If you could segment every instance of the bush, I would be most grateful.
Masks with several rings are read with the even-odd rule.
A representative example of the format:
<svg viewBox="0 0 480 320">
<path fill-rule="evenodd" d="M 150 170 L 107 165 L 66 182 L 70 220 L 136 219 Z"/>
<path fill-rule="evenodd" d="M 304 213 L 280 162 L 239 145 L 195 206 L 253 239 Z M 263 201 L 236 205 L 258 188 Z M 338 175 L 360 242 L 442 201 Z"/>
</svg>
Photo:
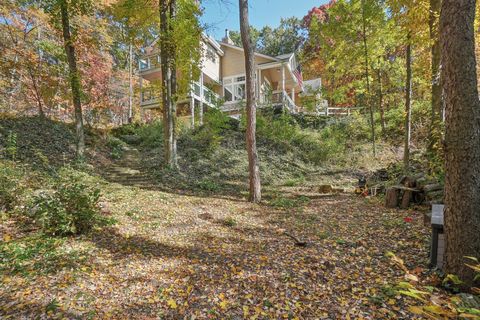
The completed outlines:
<svg viewBox="0 0 480 320">
<path fill-rule="evenodd" d="M 139 128 L 136 133 L 140 138 L 143 146 L 152 149 L 163 146 L 163 124 L 161 120 L 157 120 L 157 121 L 144 125 Z"/>
<path fill-rule="evenodd" d="M 110 151 L 110 156 L 114 159 L 119 159 L 121 158 L 126 144 L 121 140 L 115 137 L 109 136 L 107 142 L 107 146 L 109 147 Z"/>
<path fill-rule="evenodd" d="M 237 125 L 238 128 L 238 121 L 229 117 L 224 113 L 217 109 L 210 109 L 205 114 L 204 121 L 204 125 L 193 130 L 185 130 L 182 135 L 181 140 L 184 146 L 194 158 L 198 158 L 196 154 L 191 150 L 196 150 L 205 156 L 209 157 L 219 148 L 221 144 L 228 136 Z"/>
<path fill-rule="evenodd" d="M 54 185 L 54 190 L 51 192 L 44 192 L 34 197 L 33 204 L 34 220 L 39 223 L 44 233 L 49 235 L 60 236 L 85 233 L 89 231 L 94 227 L 103 223 L 104 221 L 100 216 L 100 210 L 98 204 L 100 196 L 100 190 L 92 185 L 88 180 L 88 175 L 69 168 L 62 169 Z"/>
<path fill-rule="evenodd" d="M 21 181 L 23 176 L 23 172 L 17 168 L 13 162 L 7 161 L 0 161 L 0 211 L 4 210 L 8 211 L 13 209 L 20 201 L 20 196 L 23 191 L 23 187 Z"/>
</svg>

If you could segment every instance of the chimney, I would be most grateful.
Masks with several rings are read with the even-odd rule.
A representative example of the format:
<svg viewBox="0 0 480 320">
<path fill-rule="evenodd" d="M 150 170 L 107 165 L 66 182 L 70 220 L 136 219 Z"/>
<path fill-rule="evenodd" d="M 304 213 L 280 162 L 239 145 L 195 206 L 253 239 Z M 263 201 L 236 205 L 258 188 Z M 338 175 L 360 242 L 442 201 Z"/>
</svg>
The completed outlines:
<svg viewBox="0 0 480 320">
<path fill-rule="evenodd" d="M 222 40 L 222 42 L 226 43 L 227 44 L 233 45 L 234 44 L 232 39 L 231 39 L 229 34 L 230 34 L 229 30 L 227 29 L 225 29 L 225 36 Z"/>
</svg>

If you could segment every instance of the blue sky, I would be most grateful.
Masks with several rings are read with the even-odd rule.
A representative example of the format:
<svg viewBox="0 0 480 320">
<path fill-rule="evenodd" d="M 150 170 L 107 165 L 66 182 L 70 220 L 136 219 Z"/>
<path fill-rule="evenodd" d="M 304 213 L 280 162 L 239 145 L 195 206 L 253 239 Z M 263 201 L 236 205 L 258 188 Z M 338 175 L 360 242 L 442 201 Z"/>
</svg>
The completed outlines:
<svg viewBox="0 0 480 320">
<path fill-rule="evenodd" d="M 327 2 L 326 0 L 250 0 L 250 7 L 249 12 L 250 24 L 258 28 L 268 25 L 274 27 L 278 26 L 281 17 L 288 17 L 295 16 L 301 18 L 306 15 L 309 10 L 314 6 L 318 6 Z M 207 33 L 219 40 L 224 36 L 224 29 L 239 30 L 238 0 L 205 0 L 201 2 L 205 10 L 202 18 L 202 22 L 208 25 Z"/>
</svg>

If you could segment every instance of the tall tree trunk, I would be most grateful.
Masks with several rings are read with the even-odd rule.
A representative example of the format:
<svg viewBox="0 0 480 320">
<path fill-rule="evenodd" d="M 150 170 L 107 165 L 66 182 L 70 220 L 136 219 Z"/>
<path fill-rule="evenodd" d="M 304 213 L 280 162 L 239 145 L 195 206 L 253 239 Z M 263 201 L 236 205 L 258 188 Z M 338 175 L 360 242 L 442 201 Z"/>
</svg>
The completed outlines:
<svg viewBox="0 0 480 320">
<path fill-rule="evenodd" d="M 405 126 L 404 149 L 404 160 L 403 158 L 404 166 L 404 170 L 406 173 L 409 169 L 410 157 L 411 126 L 411 110 L 412 88 L 412 72 L 411 65 L 412 61 L 411 54 L 411 38 L 410 33 L 407 36 L 406 59 L 406 72 L 405 95 Z"/>
<path fill-rule="evenodd" d="M 474 35 L 475 0 L 443 0 L 441 11 L 440 26 L 442 57 L 442 80 L 446 105 L 445 158 L 446 162 L 445 201 L 446 206 L 445 219 L 446 246 L 445 259 L 445 272 L 458 275 L 468 286 L 473 283 L 473 272 L 465 264 L 465 256 L 471 256 L 480 257 L 480 107 L 477 84 Z"/>
<path fill-rule="evenodd" d="M 132 123 L 133 117 L 133 45 L 131 44 L 132 40 L 130 38 L 129 51 L 129 92 L 128 113 L 128 124 Z"/>
<path fill-rule="evenodd" d="M 255 85 L 255 71 L 254 50 L 249 33 L 248 4 L 248 0 L 239 0 L 240 18 L 240 28 L 245 57 L 246 79 L 246 101 L 247 123 L 246 138 L 249 166 L 250 193 L 249 200 L 253 202 L 257 202 L 261 201 L 261 187 L 259 165 L 256 143 L 256 108 Z"/>
<path fill-rule="evenodd" d="M 386 135 L 386 129 L 385 116 L 385 112 L 383 102 L 383 93 L 382 78 L 380 66 L 377 71 L 378 81 L 378 99 L 380 115 L 380 116 L 382 135 L 384 138 Z"/>
<path fill-rule="evenodd" d="M 162 84 L 162 97 L 163 111 L 164 133 L 164 161 L 167 166 L 171 168 L 177 168 L 176 138 L 176 100 L 175 102 L 176 89 L 175 47 L 174 47 L 172 31 L 173 31 L 173 25 L 172 20 L 174 19 L 176 3 L 175 0 L 161 0 L 159 8 L 160 10 L 160 50 L 161 62 Z"/>
<path fill-rule="evenodd" d="M 365 69 L 365 73 L 367 89 L 367 103 L 369 107 L 370 119 L 371 128 L 371 132 L 372 148 L 374 157 L 376 157 L 376 138 L 375 133 L 374 112 L 373 107 L 371 103 L 370 94 L 369 66 L 369 61 L 367 41 L 366 28 L 365 4 L 365 0 L 362 0 L 361 4 L 362 8 L 362 16 L 363 38 L 364 49 Z"/>
<path fill-rule="evenodd" d="M 440 12 L 441 4 L 442 0 L 430 0 L 430 13 L 429 22 L 430 38 L 432 42 L 431 51 L 431 73 L 432 71 L 431 80 L 431 124 L 430 128 L 428 150 L 430 154 L 439 154 L 441 147 L 441 139 L 442 135 L 441 128 L 441 123 L 443 120 L 443 103 L 442 98 L 441 75 L 440 69 L 441 57 L 441 50 L 438 33 L 438 19 Z"/>
<path fill-rule="evenodd" d="M 69 73 L 74 109 L 76 133 L 77 144 L 76 145 L 77 158 L 82 159 L 85 153 L 85 143 L 83 119 L 81 100 L 81 85 L 80 76 L 77 67 L 76 60 L 75 49 L 70 32 L 69 13 L 67 0 L 61 0 L 60 3 L 61 18 L 64 42 L 65 49 L 67 57 L 69 69 Z"/>
</svg>

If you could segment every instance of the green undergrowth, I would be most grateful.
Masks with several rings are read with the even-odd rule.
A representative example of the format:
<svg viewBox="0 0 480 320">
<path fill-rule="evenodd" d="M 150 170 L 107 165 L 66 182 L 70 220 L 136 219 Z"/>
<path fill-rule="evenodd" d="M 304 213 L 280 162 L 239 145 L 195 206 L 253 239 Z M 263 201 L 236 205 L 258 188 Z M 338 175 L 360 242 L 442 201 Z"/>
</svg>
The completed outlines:
<svg viewBox="0 0 480 320">
<path fill-rule="evenodd" d="M 0 244 L 0 273 L 6 275 L 11 275 L 20 274 L 24 276 L 54 273 L 64 268 L 71 268 L 78 267 L 86 258 L 82 251 L 65 247 L 66 239 L 51 237 L 36 233 L 30 235 L 9 241 L 2 241 Z"/>
<path fill-rule="evenodd" d="M 163 128 L 161 119 L 145 125 L 133 124 L 114 129 L 111 134 L 127 143 L 135 144 L 142 152 L 142 162 L 155 178 L 159 185 L 166 189 L 174 189 L 189 190 L 204 194 L 219 193 L 239 193 L 245 190 L 245 185 L 248 180 L 248 160 L 245 139 L 246 123 L 244 115 L 238 121 L 217 110 L 210 110 L 205 114 L 204 124 L 193 129 L 183 124 L 178 126 L 178 170 L 167 169 L 162 164 Z M 296 186 L 309 183 L 312 173 L 329 167 L 342 168 L 349 167 L 363 169 L 380 165 L 383 161 L 373 160 L 368 139 L 368 123 L 359 115 L 348 118 L 337 118 L 314 117 L 304 118 L 281 113 L 272 109 L 261 109 L 257 116 L 257 146 L 260 162 L 261 179 L 264 186 Z M 384 152 L 384 160 L 391 160 L 392 154 L 385 145 L 380 143 L 378 147 L 381 153 Z"/>
<path fill-rule="evenodd" d="M 42 171 L 54 171 L 58 168 L 75 162 L 75 154 L 76 146 L 75 129 L 73 123 L 66 123 L 37 116 L 27 117 L 16 117 L 4 114 L 0 114 L 0 158 L 17 161 L 17 163 L 29 165 L 33 168 Z M 118 153 L 118 146 L 114 144 L 109 144 L 104 130 L 90 128 L 85 126 L 86 152 L 86 162 L 94 165 L 109 158 L 111 154 Z"/>
</svg>

